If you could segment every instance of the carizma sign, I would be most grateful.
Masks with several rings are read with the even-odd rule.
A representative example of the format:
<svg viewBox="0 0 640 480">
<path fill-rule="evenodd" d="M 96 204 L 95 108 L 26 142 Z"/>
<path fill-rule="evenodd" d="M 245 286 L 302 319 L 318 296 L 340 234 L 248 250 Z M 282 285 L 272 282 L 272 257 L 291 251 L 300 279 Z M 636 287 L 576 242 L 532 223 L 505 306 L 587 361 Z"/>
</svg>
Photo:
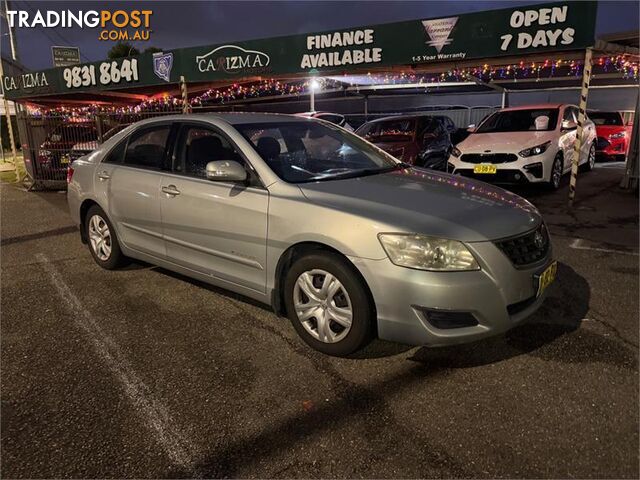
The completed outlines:
<svg viewBox="0 0 640 480">
<path fill-rule="evenodd" d="M 270 62 L 270 58 L 266 53 L 255 50 L 250 50 L 234 45 L 225 45 L 216 48 L 204 55 L 196 56 L 196 62 L 198 70 L 202 72 L 222 71 L 228 73 L 237 73 L 245 71 L 264 68 L 268 66 Z"/>
</svg>

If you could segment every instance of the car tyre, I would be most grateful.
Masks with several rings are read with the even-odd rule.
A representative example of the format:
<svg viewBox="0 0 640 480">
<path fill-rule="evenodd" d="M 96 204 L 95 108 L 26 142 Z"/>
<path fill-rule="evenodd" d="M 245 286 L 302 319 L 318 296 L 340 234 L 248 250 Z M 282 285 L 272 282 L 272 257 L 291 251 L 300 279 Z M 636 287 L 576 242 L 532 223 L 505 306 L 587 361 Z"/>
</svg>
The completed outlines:
<svg viewBox="0 0 640 480">
<path fill-rule="evenodd" d="M 347 356 L 366 346 L 373 338 L 375 310 L 369 291 L 361 276 L 347 260 L 337 254 L 329 252 L 314 252 L 296 260 L 287 271 L 284 283 L 284 297 L 287 315 L 296 331 L 309 346 L 328 355 L 339 356 Z"/>
<path fill-rule="evenodd" d="M 87 236 L 89 249 L 96 263 L 101 267 L 105 269 L 112 270 L 124 265 L 127 261 L 120 248 L 116 232 L 112 224 L 103 210 L 99 206 L 95 205 L 90 207 L 85 218 L 85 231 Z"/>
<path fill-rule="evenodd" d="M 547 183 L 547 187 L 551 190 L 556 190 L 559 188 L 562 177 L 563 171 L 563 160 L 562 156 L 559 152 L 555 157 L 552 166 L 549 180 Z"/>
<path fill-rule="evenodd" d="M 587 172 L 593 170 L 593 169 L 595 165 L 596 153 L 596 148 L 594 143 L 590 147 L 588 154 L 587 162 L 582 166 L 583 171 Z"/>
</svg>

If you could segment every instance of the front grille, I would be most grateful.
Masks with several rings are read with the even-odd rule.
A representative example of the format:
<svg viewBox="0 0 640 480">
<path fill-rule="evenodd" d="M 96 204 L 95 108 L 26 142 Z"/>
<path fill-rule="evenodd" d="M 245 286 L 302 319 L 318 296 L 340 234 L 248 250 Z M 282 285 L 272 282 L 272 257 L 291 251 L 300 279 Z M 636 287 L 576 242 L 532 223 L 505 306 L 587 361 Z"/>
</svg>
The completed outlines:
<svg viewBox="0 0 640 480">
<path fill-rule="evenodd" d="M 518 159 L 517 155 L 513 154 L 499 153 L 489 153 L 487 154 L 464 154 L 460 157 L 463 162 L 476 164 L 483 163 L 499 164 L 504 163 L 514 162 Z"/>
<path fill-rule="evenodd" d="M 507 256 L 516 267 L 523 267 L 537 262 L 545 258 L 549 250 L 550 241 L 547 228 L 543 224 L 535 230 L 522 235 L 494 242 L 497 247 Z"/>
<path fill-rule="evenodd" d="M 508 169 L 498 169 L 495 174 L 475 174 L 472 169 L 462 169 L 458 168 L 453 172 L 456 174 L 490 183 L 511 184 L 526 184 L 530 182 L 525 175 L 520 170 Z"/>
<path fill-rule="evenodd" d="M 606 138 L 602 137 L 597 137 L 597 147 L 596 145 L 597 150 L 603 150 L 609 146 L 611 144 L 610 143 Z"/>
</svg>

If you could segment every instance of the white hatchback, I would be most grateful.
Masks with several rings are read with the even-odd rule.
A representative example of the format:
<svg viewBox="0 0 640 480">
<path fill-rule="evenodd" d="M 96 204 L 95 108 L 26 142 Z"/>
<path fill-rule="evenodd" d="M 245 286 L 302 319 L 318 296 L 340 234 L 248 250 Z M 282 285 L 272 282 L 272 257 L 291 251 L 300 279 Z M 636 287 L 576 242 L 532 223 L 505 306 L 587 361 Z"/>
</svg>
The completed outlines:
<svg viewBox="0 0 640 480">
<path fill-rule="evenodd" d="M 574 156 L 574 146 L 576 139 L 578 107 L 564 104 L 547 104 L 503 109 L 489 116 L 463 141 L 452 150 L 449 160 L 449 170 L 456 174 L 477 178 L 491 183 L 514 184 L 522 184 L 533 183 L 544 184 L 554 189 L 559 187 L 562 175 L 570 171 Z M 595 126 L 591 120 L 587 119 L 583 131 L 583 139 L 579 162 L 587 170 L 592 169 L 595 161 L 596 137 Z"/>
</svg>

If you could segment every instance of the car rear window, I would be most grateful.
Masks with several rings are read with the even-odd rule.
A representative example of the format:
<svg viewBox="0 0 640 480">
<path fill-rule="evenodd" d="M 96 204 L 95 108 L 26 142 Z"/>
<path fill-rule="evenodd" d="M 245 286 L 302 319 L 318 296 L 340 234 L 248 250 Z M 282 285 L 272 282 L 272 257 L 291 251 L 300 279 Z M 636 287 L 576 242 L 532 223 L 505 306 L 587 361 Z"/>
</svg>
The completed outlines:
<svg viewBox="0 0 640 480">
<path fill-rule="evenodd" d="M 591 120 L 597 125 L 608 126 L 623 126 L 624 124 L 621 115 L 617 112 L 589 112 L 588 115 Z"/>
</svg>

